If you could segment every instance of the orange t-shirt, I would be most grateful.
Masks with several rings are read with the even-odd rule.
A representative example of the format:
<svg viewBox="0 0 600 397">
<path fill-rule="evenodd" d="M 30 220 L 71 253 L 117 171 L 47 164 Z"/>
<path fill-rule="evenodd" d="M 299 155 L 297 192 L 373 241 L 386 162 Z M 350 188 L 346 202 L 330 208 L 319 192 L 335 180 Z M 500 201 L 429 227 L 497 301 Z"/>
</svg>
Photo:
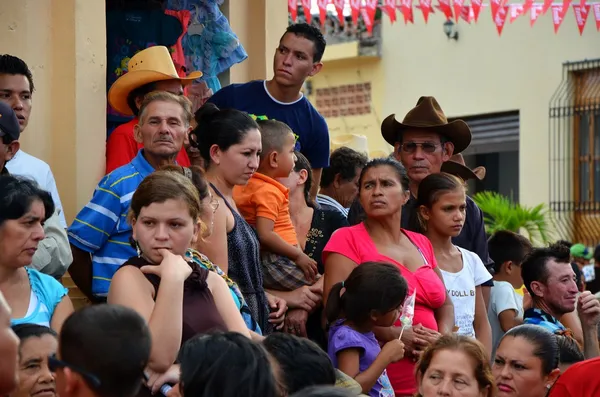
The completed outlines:
<svg viewBox="0 0 600 397">
<path fill-rule="evenodd" d="M 262 217 L 274 221 L 274 232 L 278 234 L 281 238 L 289 244 L 294 245 L 298 244 L 295 230 L 289 212 L 289 189 L 274 179 L 260 173 L 256 172 L 245 186 L 235 186 L 233 192 L 233 198 L 241 214 L 249 224 L 256 227 L 256 217 Z"/>
</svg>

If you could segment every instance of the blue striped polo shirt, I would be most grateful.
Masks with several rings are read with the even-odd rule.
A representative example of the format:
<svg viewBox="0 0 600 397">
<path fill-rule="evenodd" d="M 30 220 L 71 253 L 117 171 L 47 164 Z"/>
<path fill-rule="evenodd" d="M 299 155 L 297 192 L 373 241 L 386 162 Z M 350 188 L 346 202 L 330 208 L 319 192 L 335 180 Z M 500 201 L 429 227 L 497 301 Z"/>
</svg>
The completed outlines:
<svg viewBox="0 0 600 397">
<path fill-rule="evenodd" d="M 129 242 L 133 230 L 126 220 L 133 194 L 143 179 L 155 170 L 143 156 L 141 149 L 130 163 L 116 169 L 102 179 L 95 190 L 91 200 L 77 215 L 68 230 L 68 234 L 70 243 L 80 249 L 92 254 L 92 293 L 97 296 L 107 296 L 111 279 L 118 268 L 128 259 L 137 254 Z"/>
</svg>

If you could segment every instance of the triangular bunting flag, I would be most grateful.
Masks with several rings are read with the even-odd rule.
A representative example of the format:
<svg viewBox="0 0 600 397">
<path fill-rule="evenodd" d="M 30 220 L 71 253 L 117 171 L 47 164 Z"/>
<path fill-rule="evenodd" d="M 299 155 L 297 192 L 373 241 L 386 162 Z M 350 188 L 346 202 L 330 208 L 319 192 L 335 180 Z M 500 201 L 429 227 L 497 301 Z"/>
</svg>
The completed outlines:
<svg viewBox="0 0 600 397">
<path fill-rule="evenodd" d="M 297 0 L 288 0 L 288 10 L 290 14 L 291 18 L 293 22 L 296 22 L 297 18 L 297 9 L 298 3 L 297 5 Z"/>
<path fill-rule="evenodd" d="M 552 14 L 552 18 L 554 26 L 554 30 L 556 34 L 557 32 L 564 19 L 563 5 L 561 4 L 554 4 L 551 6 Z"/>
<path fill-rule="evenodd" d="M 393 24 L 396 20 L 396 5 L 395 7 L 396 0 L 385 0 L 384 3 L 385 7 L 382 9 L 385 11 L 389 18 L 391 23 Z"/>
<path fill-rule="evenodd" d="M 460 19 L 464 2 L 464 0 L 454 0 L 453 2 L 454 16 L 457 24 Z"/>
<path fill-rule="evenodd" d="M 583 7 L 580 5 L 573 5 L 573 9 L 575 16 L 576 22 L 581 36 L 583 33 L 584 28 L 588 17 L 590 9 L 590 5 L 584 5 Z"/>
<path fill-rule="evenodd" d="M 497 28 L 497 29 L 499 36 L 502 34 L 503 29 L 508 13 L 508 6 L 504 5 L 499 7 L 496 14 L 494 18 L 494 22 Z"/>
<path fill-rule="evenodd" d="M 345 20 L 344 14 L 343 13 L 345 0 L 333 0 L 334 5 L 336 9 L 338 15 L 338 19 L 341 26 L 344 26 Z"/>
<path fill-rule="evenodd" d="M 492 15 L 492 18 L 494 21 L 501 5 L 501 0 L 490 0 L 490 3 Z"/>
<path fill-rule="evenodd" d="M 525 14 L 530 11 L 532 4 L 533 6 L 534 1 L 535 0 L 525 0 L 523 4 L 523 14 Z"/>
<path fill-rule="evenodd" d="M 409 22 L 414 23 L 413 9 L 413 5 L 412 4 L 413 0 L 401 0 L 400 5 L 400 9 L 402 14 L 403 14 L 405 25 Z"/>
<path fill-rule="evenodd" d="M 530 25 L 532 28 L 537 19 L 542 13 L 543 9 L 543 4 L 539 3 L 535 3 L 531 5 L 530 14 Z"/>
<path fill-rule="evenodd" d="M 563 0 L 562 6 L 563 4 L 562 13 L 562 18 L 564 19 L 572 2 L 572 0 Z"/>
<path fill-rule="evenodd" d="M 599 32 L 600 30 L 600 3 L 594 3 L 593 5 L 592 3 L 592 8 L 596 23 L 596 27 Z"/>
<path fill-rule="evenodd" d="M 546 13 L 550 8 L 553 0 L 544 0 L 542 11 L 543 12 L 541 13 L 545 15 Z"/>
<path fill-rule="evenodd" d="M 324 27 L 326 22 L 327 10 L 328 0 L 317 0 L 317 4 L 319 9 L 319 16 L 320 22 L 322 27 Z"/>
<path fill-rule="evenodd" d="M 371 34 L 373 30 L 374 23 L 378 0 L 365 0 L 365 8 L 362 9 L 361 12 L 367 31 Z"/>
<path fill-rule="evenodd" d="M 432 8 L 431 0 L 419 0 L 419 5 L 417 5 L 417 8 L 420 8 L 422 12 L 424 19 L 427 24 L 428 21 L 428 17 L 430 13 L 434 13 L 433 6 Z"/>
<path fill-rule="evenodd" d="M 472 8 L 470 5 L 464 5 L 462 8 L 461 12 L 460 17 L 468 23 L 471 23 L 472 19 L 473 21 L 474 16 Z"/>
<path fill-rule="evenodd" d="M 350 0 L 351 12 L 353 24 L 356 26 L 358 22 L 358 18 L 360 14 L 361 6 L 361 0 Z"/>
<path fill-rule="evenodd" d="M 471 0 L 471 8 L 473 12 L 473 19 L 476 23 L 478 20 L 479 16 L 482 5 L 482 0 Z"/>
<path fill-rule="evenodd" d="M 301 4 L 303 8 L 304 14 L 306 21 L 306 23 L 311 24 L 312 20 L 311 9 L 311 0 L 301 0 Z"/>
<path fill-rule="evenodd" d="M 442 11 L 446 18 L 447 19 L 451 19 L 453 18 L 453 14 L 452 9 L 450 4 L 450 0 L 438 0 L 439 4 L 440 5 L 436 6 L 438 9 Z"/>
<path fill-rule="evenodd" d="M 509 5 L 510 19 L 510 23 L 512 23 L 520 16 L 524 13 L 523 8 L 524 10 L 524 6 L 521 4 L 512 3 Z"/>
</svg>

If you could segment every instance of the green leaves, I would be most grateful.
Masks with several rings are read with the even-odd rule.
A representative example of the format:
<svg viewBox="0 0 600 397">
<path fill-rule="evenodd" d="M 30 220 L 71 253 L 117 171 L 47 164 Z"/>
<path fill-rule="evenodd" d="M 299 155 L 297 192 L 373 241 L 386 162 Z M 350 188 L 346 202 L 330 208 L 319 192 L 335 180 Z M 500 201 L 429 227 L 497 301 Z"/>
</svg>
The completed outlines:
<svg viewBox="0 0 600 397">
<path fill-rule="evenodd" d="M 549 211 L 545 204 L 541 204 L 531 208 L 513 202 L 506 197 L 496 192 L 485 191 L 476 194 L 472 197 L 475 202 L 484 213 L 484 222 L 487 234 L 492 234 L 499 230 L 508 230 L 517 233 L 524 231 L 532 243 L 538 243 L 547 244 L 551 240 Z"/>
</svg>

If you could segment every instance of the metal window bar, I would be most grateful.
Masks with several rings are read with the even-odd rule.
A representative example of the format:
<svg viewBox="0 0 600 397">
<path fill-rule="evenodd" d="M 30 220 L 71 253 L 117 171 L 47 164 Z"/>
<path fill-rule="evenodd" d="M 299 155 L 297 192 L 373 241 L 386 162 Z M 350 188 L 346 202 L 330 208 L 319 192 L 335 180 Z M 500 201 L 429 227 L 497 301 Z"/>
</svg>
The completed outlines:
<svg viewBox="0 0 600 397">
<path fill-rule="evenodd" d="M 550 208 L 559 238 L 573 240 L 592 246 L 600 243 L 600 153 L 594 153 L 600 149 L 600 81 L 595 81 L 596 76 L 600 80 L 600 59 L 563 63 L 563 74 L 562 81 L 550 100 L 549 113 L 549 141 Z M 582 164 L 587 162 L 588 174 L 582 174 Z M 584 175 L 587 181 L 581 179 Z M 581 142 L 585 138 L 588 142 Z"/>
</svg>

